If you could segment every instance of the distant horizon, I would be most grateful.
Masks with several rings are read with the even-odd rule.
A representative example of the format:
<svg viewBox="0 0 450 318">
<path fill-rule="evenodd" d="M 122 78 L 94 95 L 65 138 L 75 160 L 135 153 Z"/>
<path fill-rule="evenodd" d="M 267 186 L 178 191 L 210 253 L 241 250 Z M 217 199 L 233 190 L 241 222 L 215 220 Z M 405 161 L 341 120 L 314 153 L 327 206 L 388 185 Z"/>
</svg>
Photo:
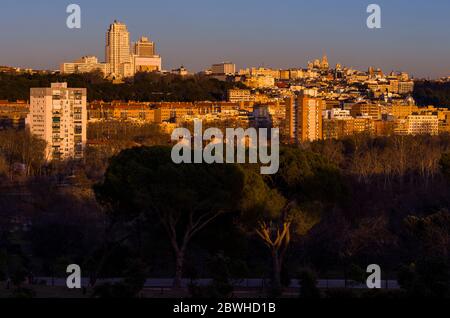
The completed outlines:
<svg viewBox="0 0 450 318">
<path fill-rule="evenodd" d="M 417 0 L 410 1 L 402 0 L 394 2 L 349 0 L 344 3 L 336 3 L 330 0 L 306 1 L 284 0 L 277 4 L 264 0 L 260 1 L 250 0 L 237 6 L 238 0 L 232 0 L 222 4 L 203 0 L 194 0 L 187 3 L 180 0 L 157 0 L 147 3 L 131 0 L 125 4 L 117 0 L 76 1 L 82 8 L 82 27 L 78 30 L 67 28 L 65 24 L 68 14 L 64 11 L 70 2 L 55 3 L 49 0 L 35 2 L 4 0 L 0 14 L 0 28 L 8 31 L 0 33 L 0 41 L 3 45 L 0 54 L 0 65 L 39 70 L 58 70 L 60 63 L 72 61 L 86 55 L 93 55 L 104 61 L 105 32 L 114 19 L 125 23 L 130 33 L 130 43 L 145 35 L 155 42 L 157 54 L 162 56 L 163 69 L 169 71 L 183 65 L 192 73 L 208 69 L 212 64 L 228 61 L 236 64 L 237 69 L 263 66 L 276 69 L 305 68 L 308 61 L 319 59 L 326 53 L 332 68 L 337 64 L 363 71 L 371 67 L 381 68 L 384 73 L 397 72 L 406 72 L 415 78 L 434 79 L 450 76 L 450 43 L 449 39 L 450 22 L 446 15 L 450 10 L 450 2 L 442 0 L 436 0 L 432 6 Z M 365 9 L 369 3 L 378 3 L 382 9 L 382 29 L 369 30 L 365 24 L 368 14 Z"/>
<path fill-rule="evenodd" d="M 386 75 L 392 72 L 397 73 L 401 73 L 403 72 L 408 73 L 413 80 L 438 80 L 444 78 L 450 78 L 450 75 L 446 76 L 434 77 L 426 76 L 428 77 L 419 77 L 406 70 L 402 70 L 400 71 L 396 70 L 392 70 L 388 71 L 382 69 L 383 73 Z M 291 67 L 280 68 L 276 67 L 272 67 L 269 65 L 252 65 L 244 68 L 236 67 L 236 73 L 240 70 L 255 68 L 261 68 L 285 70 L 294 69 L 307 69 L 307 65 Z M 36 68 L 28 67 L 17 65 L 12 65 L 0 64 L 0 67 L 9 67 L 16 68 L 22 70 L 30 70 L 40 72 L 60 72 L 59 68 L 52 69 L 42 68 Z M 366 69 L 362 69 L 348 66 L 346 65 L 342 65 L 343 68 L 347 68 L 352 69 L 358 71 L 367 72 L 372 65 L 368 66 Z M 206 67 L 203 69 L 194 71 L 187 69 L 192 76 L 208 69 L 210 67 Z M 180 65 L 179 67 L 167 69 L 163 68 L 161 72 L 168 72 L 185 65 Z M 232 61 L 219 61 L 216 63 L 231 62 L 232 64 Z M 335 65 L 330 65 L 330 69 L 335 69 Z M 99 59 L 99 63 L 100 62 L 104 63 L 105 61 Z M 67 62 L 73 62 L 71 61 L 64 61 Z M 70 74 L 63 74 L 66 75 L 72 75 Z M 379 67 L 373 66 L 377 68 Z"/>
</svg>

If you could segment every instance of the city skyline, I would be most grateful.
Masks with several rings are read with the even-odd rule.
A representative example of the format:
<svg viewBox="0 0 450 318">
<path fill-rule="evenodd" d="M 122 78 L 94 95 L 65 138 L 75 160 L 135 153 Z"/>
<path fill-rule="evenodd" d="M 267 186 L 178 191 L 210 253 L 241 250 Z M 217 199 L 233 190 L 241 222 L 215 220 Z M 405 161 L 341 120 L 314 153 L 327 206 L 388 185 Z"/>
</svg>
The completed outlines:
<svg viewBox="0 0 450 318">
<path fill-rule="evenodd" d="M 237 8 L 231 3 L 219 5 L 200 0 L 189 6 L 178 1 L 170 1 L 169 5 L 158 0 L 146 5 L 128 1 L 128 6 L 118 5 L 113 0 L 108 7 L 104 1 L 89 2 L 77 1 L 82 10 L 82 28 L 78 30 L 68 29 L 65 25 L 67 3 L 53 4 L 48 0 L 38 3 L 18 3 L 6 0 L 2 10 L 0 26 L 10 31 L 0 34 L 0 41 L 6 44 L 2 49 L 0 64 L 27 68 L 55 70 L 62 61 L 68 61 L 87 55 L 98 55 L 100 62 L 105 60 L 103 43 L 104 33 L 108 25 L 116 19 L 127 24 L 131 36 L 130 41 L 135 42 L 143 33 L 158 44 L 158 53 L 164 57 L 163 68 L 169 70 L 183 65 L 188 69 L 195 72 L 203 70 L 218 62 L 233 61 L 240 68 L 263 65 L 276 68 L 305 67 L 307 62 L 325 53 L 329 55 L 331 67 L 338 63 L 359 69 L 366 69 L 370 66 L 381 67 L 385 72 L 396 71 L 406 71 L 416 77 L 436 77 L 448 76 L 450 46 L 443 37 L 450 24 L 445 17 L 446 10 L 450 5 L 437 0 L 432 8 L 427 8 L 417 1 L 399 1 L 394 4 L 384 1 L 376 2 L 382 7 L 382 29 L 370 30 L 365 26 L 367 2 L 361 1 L 348 1 L 344 4 L 337 4 L 323 0 L 316 3 L 285 1 L 276 5 L 261 0 L 257 6 L 251 1 Z M 47 18 L 41 21 L 35 17 L 39 16 Z M 267 18 L 267 12 L 271 12 L 272 16 Z M 432 11 L 433 19 L 428 15 Z"/>
<path fill-rule="evenodd" d="M 148 301 L 152 311 L 161 304 L 163 312 L 207 315 L 218 313 L 285 313 L 303 310 L 304 303 L 320 309 L 319 301 L 350 300 L 413 300 L 414 307 L 425 299 L 450 299 L 450 44 L 448 40 L 450 0 L 437 0 L 431 5 L 418 0 L 347 0 L 217 1 L 208 0 L 96 1 L 1 0 L 0 26 L 0 299 L 42 300 L 53 299 L 101 300 L 106 299 Z"/>
</svg>

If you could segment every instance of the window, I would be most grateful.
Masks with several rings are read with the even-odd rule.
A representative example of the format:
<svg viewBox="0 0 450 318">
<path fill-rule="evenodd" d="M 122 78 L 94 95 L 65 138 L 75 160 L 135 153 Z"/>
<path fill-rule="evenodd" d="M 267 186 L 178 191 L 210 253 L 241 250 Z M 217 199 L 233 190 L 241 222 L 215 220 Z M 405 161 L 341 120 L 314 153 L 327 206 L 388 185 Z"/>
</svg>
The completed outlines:
<svg viewBox="0 0 450 318">
<path fill-rule="evenodd" d="M 81 100 L 82 98 L 82 91 L 75 91 L 74 95 L 76 100 Z"/>
<path fill-rule="evenodd" d="M 75 134 L 81 134 L 82 132 L 82 126 L 80 125 L 76 125 L 75 128 Z"/>
</svg>

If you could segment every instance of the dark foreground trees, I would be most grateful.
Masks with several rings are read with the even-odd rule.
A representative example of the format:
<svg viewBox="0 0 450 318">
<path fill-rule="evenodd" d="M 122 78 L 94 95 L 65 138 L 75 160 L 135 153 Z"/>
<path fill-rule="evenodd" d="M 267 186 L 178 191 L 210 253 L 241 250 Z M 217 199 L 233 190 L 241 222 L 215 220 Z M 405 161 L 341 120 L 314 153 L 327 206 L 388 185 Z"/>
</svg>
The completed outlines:
<svg viewBox="0 0 450 318">
<path fill-rule="evenodd" d="M 272 287 L 274 291 L 281 291 L 281 274 L 284 258 L 292 239 L 306 234 L 320 219 L 320 215 L 333 207 L 331 203 L 342 187 L 337 169 L 320 156 L 307 151 L 286 148 L 281 151 L 280 172 L 268 179 L 259 174 L 256 165 L 241 166 L 226 164 L 173 164 L 170 147 L 143 147 L 125 150 L 111 160 L 103 183 L 96 186 L 95 191 L 98 199 L 106 208 L 113 222 L 129 223 L 146 221 L 162 227 L 165 231 L 175 256 L 175 286 L 180 287 L 186 254 L 193 237 L 224 213 L 241 210 L 239 223 L 247 233 L 256 235 L 268 248 L 272 259 Z"/>
<path fill-rule="evenodd" d="M 430 81 L 416 81 L 414 88 L 413 96 L 419 105 L 425 106 L 430 105 L 434 105 L 440 107 L 447 107 L 450 103 L 450 82 Z"/>
<path fill-rule="evenodd" d="M 333 209 L 337 201 L 345 197 L 345 188 L 338 169 L 321 156 L 305 150 L 287 147 L 280 150 L 280 168 L 277 174 L 264 178 L 251 167 L 246 167 L 245 184 L 241 206 L 241 222 L 246 230 L 257 235 L 269 250 L 272 260 L 272 292 L 278 295 L 281 291 L 281 273 L 286 253 L 292 240 L 306 235 L 313 226 L 320 222 L 322 214 Z"/>
<path fill-rule="evenodd" d="M 138 222 L 143 218 L 159 224 L 164 228 L 174 253 L 176 266 L 174 283 L 174 287 L 180 287 L 185 257 L 189 244 L 194 236 L 222 214 L 232 211 L 239 199 L 243 183 L 243 174 L 235 165 L 184 164 L 180 165 L 174 164 L 171 158 L 171 147 L 143 147 L 126 150 L 112 159 L 103 183 L 95 187 L 97 198 L 108 208 L 108 212 L 113 221 Z"/>
<path fill-rule="evenodd" d="M 441 158 L 440 163 L 440 165 L 442 172 L 445 177 L 450 183 L 450 153 L 444 153 Z"/>
<path fill-rule="evenodd" d="M 88 96 L 88 101 L 99 100 L 109 101 L 116 100 L 151 101 L 149 102 L 170 101 L 184 101 L 188 102 L 209 100 L 214 101 L 225 100 L 228 89 L 236 87 L 244 88 L 243 84 L 217 80 L 213 78 L 205 76 L 190 76 L 184 77 L 172 74 L 163 75 L 156 73 L 137 73 L 134 78 L 129 78 L 126 82 L 119 84 L 115 84 L 103 78 L 100 72 L 94 72 L 90 73 L 65 75 L 63 74 L 23 74 L 13 75 L 5 73 L 0 73 L 0 100 L 5 99 L 14 100 L 18 99 L 29 100 L 29 89 L 32 87 L 49 87 L 51 82 L 67 82 L 70 87 L 87 88 Z"/>
<path fill-rule="evenodd" d="M 9 129 L 9 130 L 0 131 L 0 176 L 4 175 L 12 178 L 15 169 L 15 165 L 19 164 L 23 166 L 22 169 L 27 176 L 31 176 L 38 175 L 45 163 L 44 150 L 46 145 L 44 141 L 34 136 L 27 130 L 16 131 L 18 130 Z"/>
</svg>

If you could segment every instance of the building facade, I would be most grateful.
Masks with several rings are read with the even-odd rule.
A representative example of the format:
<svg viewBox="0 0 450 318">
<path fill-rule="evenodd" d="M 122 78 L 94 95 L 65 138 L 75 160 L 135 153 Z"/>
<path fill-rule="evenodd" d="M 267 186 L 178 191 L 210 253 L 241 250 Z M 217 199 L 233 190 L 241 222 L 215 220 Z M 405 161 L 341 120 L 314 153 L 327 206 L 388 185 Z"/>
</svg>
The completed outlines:
<svg viewBox="0 0 450 318">
<path fill-rule="evenodd" d="M 211 68 L 211 70 L 212 74 L 217 75 L 234 75 L 236 72 L 236 68 L 235 64 L 228 62 L 222 62 L 224 63 L 213 64 Z"/>
<path fill-rule="evenodd" d="M 244 89 L 229 89 L 227 93 L 228 97 L 228 101 L 233 103 L 238 102 L 250 102 L 255 101 L 255 96 L 253 95 L 252 94 L 250 90 Z"/>
<path fill-rule="evenodd" d="M 155 54 L 155 44 L 146 37 L 141 37 L 134 45 L 134 54 L 141 57 L 153 57 Z"/>
<path fill-rule="evenodd" d="M 83 157 L 83 152 L 86 141 L 86 125 L 87 121 L 86 98 L 86 88 L 68 88 L 66 83 L 52 83 L 50 88 L 31 88 L 30 93 L 30 112 L 27 118 L 27 124 L 32 134 L 46 141 L 46 158 L 49 160 L 60 160 L 72 158 L 78 159 Z"/>
<path fill-rule="evenodd" d="M 322 124 L 322 113 L 325 108 L 325 101 L 317 97 L 317 92 L 314 90 L 303 90 L 297 98 L 297 131 L 296 133 L 298 141 L 312 141 L 319 140 L 323 138 Z"/>
<path fill-rule="evenodd" d="M 110 64 L 111 69 L 111 73 L 115 75 L 124 77 L 131 76 L 132 72 L 130 45 L 130 39 L 128 30 L 125 24 L 114 20 L 114 23 L 110 25 L 106 35 L 106 42 L 105 53 L 106 63 Z"/>
<path fill-rule="evenodd" d="M 428 134 L 433 135 L 437 135 L 439 131 L 438 129 L 439 125 L 438 117 L 434 115 L 410 115 L 407 119 L 407 134 L 414 135 Z"/>
<path fill-rule="evenodd" d="M 85 56 L 73 62 L 62 63 L 60 67 L 60 72 L 63 74 L 86 73 L 96 71 L 100 71 L 105 77 L 111 72 L 109 63 L 99 63 L 97 57 L 93 56 Z"/>
<path fill-rule="evenodd" d="M 161 71 L 162 65 L 161 57 L 155 53 L 155 44 L 146 37 L 141 37 L 138 41 L 134 43 L 134 53 L 132 56 L 133 72 L 148 72 Z"/>
</svg>

